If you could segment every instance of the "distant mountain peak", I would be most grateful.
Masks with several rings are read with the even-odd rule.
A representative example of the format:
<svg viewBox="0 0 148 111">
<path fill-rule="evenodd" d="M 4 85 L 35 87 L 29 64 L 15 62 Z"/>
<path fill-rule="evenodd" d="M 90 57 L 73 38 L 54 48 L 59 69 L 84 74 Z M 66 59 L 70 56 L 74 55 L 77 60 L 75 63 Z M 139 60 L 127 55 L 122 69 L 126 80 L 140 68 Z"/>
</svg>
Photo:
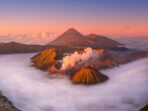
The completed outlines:
<svg viewBox="0 0 148 111">
<path fill-rule="evenodd" d="M 77 30 L 73 28 L 69 28 L 66 32 L 79 32 Z"/>
<path fill-rule="evenodd" d="M 63 33 L 66 34 L 76 34 L 83 35 L 75 29 L 73 28 L 69 28 L 68 30 Z"/>
<path fill-rule="evenodd" d="M 56 39 L 53 41 L 48 43 L 48 45 L 59 46 L 82 46 L 86 47 L 99 48 L 117 48 L 119 44 L 119 43 L 115 41 L 104 36 L 93 34 L 83 36 L 85 35 L 83 35 L 75 29 L 73 28 L 71 28 L 66 31 Z"/>
</svg>

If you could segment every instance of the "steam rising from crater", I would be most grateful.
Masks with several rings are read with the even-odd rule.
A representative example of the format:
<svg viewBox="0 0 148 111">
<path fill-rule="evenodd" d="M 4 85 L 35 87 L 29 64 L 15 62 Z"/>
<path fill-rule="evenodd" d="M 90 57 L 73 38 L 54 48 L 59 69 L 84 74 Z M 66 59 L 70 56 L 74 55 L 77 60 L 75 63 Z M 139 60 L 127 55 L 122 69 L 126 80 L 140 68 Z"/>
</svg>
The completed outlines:
<svg viewBox="0 0 148 111">
<path fill-rule="evenodd" d="M 77 62 L 78 63 L 80 63 L 78 64 L 88 62 L 88 60 L 92 59 L 97 58 L 101 55 L 100 54 L 91 48 L 86 48 L 85 50 L 84 48 L 84 53 L 78 53 L 77 51 L 72 54 L 73 55 L 65 56 L 63 59 L 62 69 L 65 70 L 69 68 L 71 68 L 75 66 Z"/>
</svg>

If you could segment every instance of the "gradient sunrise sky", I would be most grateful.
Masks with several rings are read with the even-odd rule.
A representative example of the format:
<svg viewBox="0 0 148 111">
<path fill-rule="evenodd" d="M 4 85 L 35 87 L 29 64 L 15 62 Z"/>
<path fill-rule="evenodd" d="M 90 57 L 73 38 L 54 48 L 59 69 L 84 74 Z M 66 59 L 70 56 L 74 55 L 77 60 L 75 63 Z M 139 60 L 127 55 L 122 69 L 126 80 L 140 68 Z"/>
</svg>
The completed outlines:
<svg viewBox="0 0 148 111">
<path fill-rule="evenodd" d="M 59 34 L 68 29 L 69 28 L 73 27 L 85 34 L 89 33 L 106 34 L 116 34 L 139 35 L 148 35 L 148 0 L 0 0 L 0 33 L 32 33 L 49 32 L 53 32 Z"/>
</svg>

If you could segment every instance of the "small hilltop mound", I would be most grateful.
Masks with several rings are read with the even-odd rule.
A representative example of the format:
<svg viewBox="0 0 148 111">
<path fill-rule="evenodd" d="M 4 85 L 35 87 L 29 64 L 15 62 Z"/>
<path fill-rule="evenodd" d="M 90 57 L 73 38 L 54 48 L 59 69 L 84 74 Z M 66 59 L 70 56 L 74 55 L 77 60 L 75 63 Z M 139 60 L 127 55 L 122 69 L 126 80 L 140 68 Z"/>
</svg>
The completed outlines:
<svg viewBox="0 0 148 111">
<path fill-rule="evenodd" d="M 54 48 L 50 48 L 52 49 L 48 49 L 43 51 L 37 55 L 32 58 L 31 59 L 34 64 L 34 66 L 40 69 L 45 70 L 49 70 L 47 69 L 58 62 L 55 58 L 56 58 L 57 54 Z"/>
<path fill-rule="evenodd" d="M 93 84 L 103 82 L 107 80 L 108 78 L 108 77 L 102 74 L 95 69 L 90 67 L 85 67 L 83 68 L 73 76 L 72 80 L 74 83 L 85 84 Z"/>
</svg>

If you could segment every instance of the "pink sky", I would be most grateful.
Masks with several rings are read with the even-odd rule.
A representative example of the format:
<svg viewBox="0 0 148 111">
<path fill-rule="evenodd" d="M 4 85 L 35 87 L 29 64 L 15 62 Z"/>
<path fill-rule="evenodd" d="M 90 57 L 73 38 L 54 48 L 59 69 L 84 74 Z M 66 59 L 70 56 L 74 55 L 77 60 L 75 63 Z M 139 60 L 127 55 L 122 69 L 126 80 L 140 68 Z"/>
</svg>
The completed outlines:
<svg viewBox="0 0 148 111">
<path fill-rule="evenodd" d="M 101 34 L 109 34 L 113 35 L 117 34 L 134 35 L 148 35 L 148 12 L 147 14 L 148 6 L 148 1 L 144 0 L 107 0 L 109 1 L 101 0 L 92 0 L 94 1 L 88 0 L 55 0 L 51 1 L 33 0 L 7 0 L 5 1 L 0 1 L 0 34 L 13 33 L 23 34 L 24 33 L 35 33 L 48 32 L 52 32 L 58 35 L 62 33 L 69 28 L 74 28 L 84 34 L 92 33 Z"/>
</svg>

